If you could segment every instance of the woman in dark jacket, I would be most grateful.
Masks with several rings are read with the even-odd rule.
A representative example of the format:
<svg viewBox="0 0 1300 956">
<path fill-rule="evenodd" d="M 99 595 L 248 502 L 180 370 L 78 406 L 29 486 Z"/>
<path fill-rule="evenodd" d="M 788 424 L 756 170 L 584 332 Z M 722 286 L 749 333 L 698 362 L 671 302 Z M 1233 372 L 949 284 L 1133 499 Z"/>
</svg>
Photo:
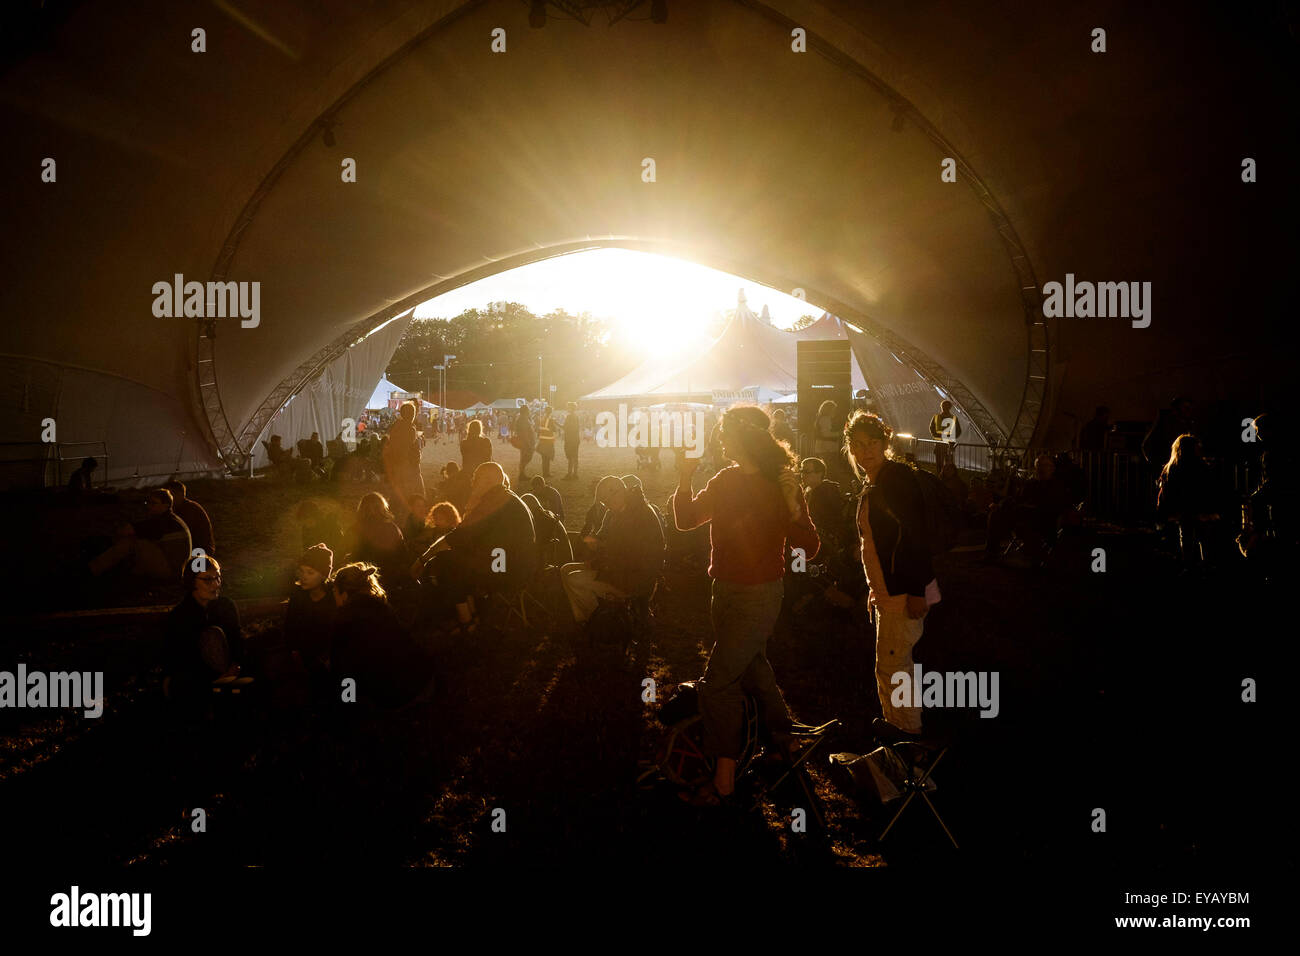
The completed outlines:
<svg viewBox="0 0 1300 956">
<path fill-rule="evenodd" d="M 377 580 L 377 570 L 373 565 L 354 563 L 339 569 L 334 580 L 334 595 L 338 610 L 335 622 L 330 659 L 332 678 L 342 695 L 342 680 L 355 680 L 356 701 L 384 708 L 396 708 L 429 693 L 433 678 L 433 661 L 413 640 L 388 603 L 386 593 Z"/>
<path fill-rule="evenodd" d="M 472 631 L 475 611 L 472 596 L 476 593 L 517 591 L 531 582 L 537 568 L 536 535 L 531 514 L 523 501 L 509 490 L 509 480 L 498 462 L 486 462 L 474 474 L 466 514 L 458 527 L 437 542 L 422 557 L 416 570 L 420 576 L 431 569 L 435 580 L 433 605 L 436 614 L 446 613 L 454 604 L 460 624 Z"/>
<path fill-rule="evenodd" d="M 187 596 L 168 615 L 166 622 L 166 668 L 165 693 L 169 699 L 198 705 L 208 699 L 212 682 L 220 678 L 238 678 L 245 657 L 242 631 L 237 607 L 232 600 L 221 594 L 222 582 L 221 566 L 215 558 L 207 557 L 204 562 L 195 561 L 187 563 L 182 578 Z M 195 563 L 203 564 L 202 570 L 194 570 Z"/>
<path fill-rule="evenodd" d="M 355 562 L 367 562 L 378 566 L 385 582 L 391 586 L 407 569 L 410 559 L 403 534 L 395 522 L 387 500 L 380 493 L 372 492 L 362 497 L 357 507 L 357 518 L 349 536 L 348 560 Z"/>
<path fill-rule="evenodd" d="M 922 488 L 908 467 L 891 459 L 889 445 L 893 430 L 877 417 L 859 409 L 844 426 L 845 449 L 857 475 L 865 482 L 857 519 L 863 568 L 868 582 L 877 635 L 876 668 L 877 686 L 884 718 L 894 726 L 912 735 L 921 733 L 921 711 L 919 707 L 897 707 L 892 704 L 893 676 L 901 672 L 913 679 L 912 649 L 922 636 L 927 607 L 940 599 L 933 573 Z"/>
</svg>

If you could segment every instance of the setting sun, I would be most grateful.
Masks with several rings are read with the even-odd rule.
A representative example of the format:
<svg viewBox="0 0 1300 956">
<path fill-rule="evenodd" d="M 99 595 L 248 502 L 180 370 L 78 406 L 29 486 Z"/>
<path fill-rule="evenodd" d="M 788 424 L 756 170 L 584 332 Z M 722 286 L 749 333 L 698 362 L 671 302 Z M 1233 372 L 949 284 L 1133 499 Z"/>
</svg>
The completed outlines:
<svg viewBox="0 0 1300 956">
<path fill-rule="evenodd" d="M 739 290 L 744 289 L 750 308 L 759 314 L 766 304 L 776 327 L 789 328 L 803 313 L 821 314 L 818 309 L 798 299 L 749 280 L 689 262 L 653 254 L 619 249 L 602 249 L 555 257 L 483 279 L 421 304 L 416 310 L 416 318 L 448 317 L 493 301 L 519 301 L 538 314 L 559 307 L 612 319 L 626 338 L 648 356 L 666 356 L 704 344 L 717 313 L 734 308 Z"/>
</svg>

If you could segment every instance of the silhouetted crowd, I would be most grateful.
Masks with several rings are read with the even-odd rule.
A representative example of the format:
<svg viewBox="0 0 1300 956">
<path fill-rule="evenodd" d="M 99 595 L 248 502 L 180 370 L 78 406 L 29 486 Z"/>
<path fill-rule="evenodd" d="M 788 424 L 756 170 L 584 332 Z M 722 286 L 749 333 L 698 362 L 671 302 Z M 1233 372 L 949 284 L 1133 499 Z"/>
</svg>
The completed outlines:
<svg viewBox="0 0 1300 956">
<path fill-rule="evenodd" d="M 435 670 L 426 634 L 469 639 L 494 611 L 498 620 L 540 615 L 557 630 L 600 632 L 625 642 L 645 632 L 667 567 L 712 578 L 713 650 L 698 688 L 709 753 L 717 759 L 718 776 L 689 800 L 712 805 L 732 793 L 743 695 L 758 698 L 775 748 L 789 745 L 789 719 L 764 648 L 783 608 L 800 614 L 815 605 L 868 617 L 875 625 L 881 710 L 899 734 L 921 734 L 920 709 L 890 704 L 889 676 L 909 668 L 929 608 L 941 598 L 933 563 L 964 537 L 982 543 L 985 561 L 1041 568 L 1061 538 L 1088 521 L 1089 474 L 1070 452 L 1038 453 L 1027 470 L 1002 462 L 985 474 L 959 471 L 951 403 L 946 402 L 933 422 L 946 453 L 934 471 L 893 450 L 893 432 L 879 417 L 859 408 L 844 422 L 831 402 L 820 408 L 810 439 L 820 454 L 799 458 L 792 450 L 793 431 L 779 412 L 771 417 L 754 406 L 732 406 L 712 425 L 703 460 L 677 453 L 678 486 L 662 508 L 649 501 L 636 474 L 600 478 L 578 531 L 567 531 L 563 495 L 547 481 L 558 449 L 565 451 L 568 479 L 576 478 L 583 424 L 572 405 L 561 419 L 546 405 L 518 407 L 508 431 L 519 462 L 503 466 L 485 418 L 468 417 L 459 436 L 460 462 L 449 461 L 430 487 L 423 480 L 415 405 L 404 405 L 389 424 L 371 464 L 393 493 L 364 493 L 345 528 L 335 510 L 306 499 L 297 509 L 301 549 L 280 635 L 246 641 L 237 606 L 222 593 L 222 565 L 209 515 L 178 480 L 147 493 L 147 514 L 91 548 L 89 574 L 123 573 L 155 583 L 181 579 L 185 596 L 167 617 L 167 694 L 180 707 L 202 710 L 211 696 L 265 682 L 279 697 L 326 709 L 350 702 L 392 711 L 430 698 Z M 1208 461 L 1189 403 L 1181 400 L 1160 415 L 1142 440 L 1143 454 L 1160 467 L 1153 483 L 1158 519 L 1177 530 L 1181 556 L 1189 568 L 1216 568 L 1235 558 L 1264 578 L 1276 579 L 1296 555 L 1290 452 L 1266 414 L 1242 424 L 1242 439 L 1258 452 L 1258 479 L 1245 496 L 1226 487 Z M 322 448 L 316 434 L 298 443 L 294 463 L 324 480 L 361 452 Z M 1081 454 L 1104 451 L 1112 435 L 1106 408 L 1079 432 Z M 68 485 L 73 497 L 92 495 L 95 461 L 88 458 Z M 539 456 L 540 474 L 525 470 Z"/>
</svg>

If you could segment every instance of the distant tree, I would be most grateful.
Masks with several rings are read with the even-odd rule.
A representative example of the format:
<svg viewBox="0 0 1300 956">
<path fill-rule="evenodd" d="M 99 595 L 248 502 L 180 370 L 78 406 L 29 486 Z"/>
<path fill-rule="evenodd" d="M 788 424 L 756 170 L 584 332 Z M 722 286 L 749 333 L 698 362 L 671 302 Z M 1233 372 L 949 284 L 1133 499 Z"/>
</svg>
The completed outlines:
<svg viewBox="0 0 1300 956">
<path fill-rule="evenodd" d="M 808 327 L 814 324 L 819 320 L 820 316 L 809 314 L 803 314 L 791 326 L 791 330 L 800 330 Z"/>
<path fill-rule="evenodd" d="M 489 399 L 503 397 L 535 397 L 538 393 L 538 358 L 541 354 L 545 398 L 561 402 L 572 400 L 625 374 L 642 357 L 612 336 L 610 320 L 595 318 L 589 313 L 572 314 L 561 308 L 539 317 L 519 303 L 494 303 L 479 309 L 468 309 L 453 318 L 416 319 L 409 325 L 388 366 L 387 376 L 404 387 L 437 389 L 437 367 L 446 353 L 458 356 L 447 374 L 447 389 L 474 391 Z M 551 384 L 558 386 L 554 396 L 548 391 Z"/>
</svg>

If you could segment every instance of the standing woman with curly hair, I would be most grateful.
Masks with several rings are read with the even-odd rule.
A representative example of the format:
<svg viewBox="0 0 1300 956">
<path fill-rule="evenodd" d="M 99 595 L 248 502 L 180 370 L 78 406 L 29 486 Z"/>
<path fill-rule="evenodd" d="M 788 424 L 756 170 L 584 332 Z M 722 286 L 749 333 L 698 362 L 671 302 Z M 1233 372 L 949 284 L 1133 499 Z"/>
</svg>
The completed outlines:
<svg viewBox="0 0 1300 956">
<path fill-rule="evenodd" d="M 912 649 L 922 636 L 928 605 L 939 600 L 926 533 L 924 497 L 918 480 L 907 466 L 892 460 L 889 447 L 893 430 L 876 416 L 860 410 L 855 412 L 844 427 L 844 446 L 855 472 L 865 483 L 857 514 L 861 558 L 869 588 L 876 630 L 876 677 L 883 717 L 895 727 L 915 736 L 921 733 L 921 708 L 892 705 L 893 675 L 902 672 L 911 680 L 913 672 Z"/>
<path fill-rule="evenodd" d="M 711 617 L 715 642 L 698 691 L 707 752 L 717 760 L 714 781 L 694 795 L 694 804 L 714 805 L 735 790 L 735 767 L 744 746 L 744 694 L 756 696 L 773 741 L 787 754 L 793 746 L 789 714 L 766 654 L 766 646 L 782 607 L 786 544 L 803 549 L 809 561 L 816 556 L 820 544 L 795 473 L 793 452 L 771 436 L 769 417 L 755 406 L 728 408 L 721 420 L 723 455 L 735 463 L 716 473 L 699 494 L 692 496 L 691 478 L 699 459 L 679 458 L 679 483 L 672 500 L 676 528 L 683 532 L 710 522 L 711 557 L 708 573 L 712 580 Z"/>
</svg>

